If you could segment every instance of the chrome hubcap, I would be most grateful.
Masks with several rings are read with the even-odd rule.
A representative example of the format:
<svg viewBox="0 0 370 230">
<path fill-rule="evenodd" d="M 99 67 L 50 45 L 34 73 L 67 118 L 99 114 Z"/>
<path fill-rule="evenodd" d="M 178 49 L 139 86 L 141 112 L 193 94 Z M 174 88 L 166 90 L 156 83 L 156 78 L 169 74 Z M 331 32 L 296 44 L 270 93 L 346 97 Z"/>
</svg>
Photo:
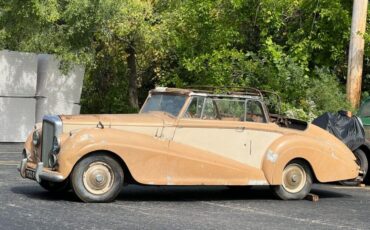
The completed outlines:
<svg viewBox="0 0 370 230">
<path fill-rule="evenodd" d="M 107 164 L 103 162 L 95 162 L 91 164 L 90 164 L 83 174 L 83 183 L 86 189 L 91 193 L 96 195 L 100 195 L 105 193 L 110 190 L 113 184 L 114 178 L 114 174 L 112 168 Z"/>
<path fill-rule="evenodd" d="M 282 186 L 283 186 L 285 190 L 291 193 L 296 193 L 301 191 L 304 187 L 306 183 L 307 178 L 306 173 L 303 167 L 297 164 L 291 164 L 286 167 L 283 172 L 283 182 Z"/>
<path fill-rule="evenodd" d="M 95 179 L 96 179 L 96 182 L 101 183 L 103 180 L 104 179 L 102 175 L 98 174 Z"/>
</svg>

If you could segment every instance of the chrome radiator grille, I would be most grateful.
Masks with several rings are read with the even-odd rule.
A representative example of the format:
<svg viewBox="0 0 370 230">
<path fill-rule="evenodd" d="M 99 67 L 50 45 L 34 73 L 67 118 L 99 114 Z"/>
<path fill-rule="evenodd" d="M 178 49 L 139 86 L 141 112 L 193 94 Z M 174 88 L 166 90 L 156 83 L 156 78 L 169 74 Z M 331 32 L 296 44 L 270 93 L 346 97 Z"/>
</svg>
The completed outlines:
<svg viewBox="0 0 370 230">
<path fill-rule="evenodd" d="M 42 132 L 42 143 L 41 141 L 42 150 L 41 148 L 42 157 L 41 159 L 45 167 L 49 167 L 49 156 L 52 149 L 54 134 L 55 136 L 55 128 L 54 123 L 51 122 L 47 120 L 45 120 L 43 121 Z"/>
</svg>

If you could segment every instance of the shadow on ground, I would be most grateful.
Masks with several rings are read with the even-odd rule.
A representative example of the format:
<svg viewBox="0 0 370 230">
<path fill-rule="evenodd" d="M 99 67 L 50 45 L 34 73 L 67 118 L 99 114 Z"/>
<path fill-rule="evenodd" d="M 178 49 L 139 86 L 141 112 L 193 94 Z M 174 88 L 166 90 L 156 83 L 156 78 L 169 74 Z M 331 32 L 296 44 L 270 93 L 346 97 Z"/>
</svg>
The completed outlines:
<svg viewBox="0 0 370 230">
<path fill-rule="evenodd" d="M 318 195 L 320 199 L 337 198 L 348 198 L 353 196 L 343 193 L 339 192 L 338 190 L 334 191 L 328 189 L 327 190 L 325 186 L 324 188 L 320 189 L 313 189 L 312 188 L 311 193 Z"/>
<path fill-rule="evenodd" d="M 240 200 L 278 200 L 271 191 L 268 186 L 264 186 L 254 187 L 250 189 L 236 188 L 231 188 L 223 186 L 153 186 L 141 186 L 131 185 L 129 186 L 125 186 L 117 198 L 116 201 L 154 201 L 171 202 L 194 201 L 217 201 Z M 44 200 L 49 201 L 62 200 L 72 202 L 79 202 L 79 200 L 73 192 L 71 191 L 63 193 L 52 193 L 45 191 L 40 187 L 36 185 L 37 186 L 16 186 L 11 188 L 12 193 L 23 195 L 31 199 Z M 320 197 L 320 199 L 351 197 L 350 195 L 334 191 L 328 187 L 313 188 L 312 192 Z"/>
<path fill-rule="evenodd" d="M 66 192 L 62 193 L 52 193 L 45 190 L 39 186 L 29 186 L 31 185 L 25 186 L 15 186 L 10 189 L 13 193 L 26 196 L 27 198 L 39 200 L 52 201 L 61 200 L 73 202 L 79 202 L 79 200 L 73 192 L 71 191 Z"/>
</svg>

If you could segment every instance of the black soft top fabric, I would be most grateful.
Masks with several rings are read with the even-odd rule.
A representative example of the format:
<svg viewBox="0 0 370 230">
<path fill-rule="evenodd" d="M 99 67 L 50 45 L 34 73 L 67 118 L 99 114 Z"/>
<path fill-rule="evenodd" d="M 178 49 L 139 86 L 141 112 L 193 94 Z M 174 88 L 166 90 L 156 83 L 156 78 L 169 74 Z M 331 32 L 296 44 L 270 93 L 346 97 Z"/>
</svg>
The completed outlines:
<svg viewBox="0 0 370 230">
<path fill-rule="evenodd" d="M 347 147 L 353 151 L 365 143 L 365 134 L 364 129 L 360 120 L 356 116 L 348 117 L 344 111 L 340 111 L 337 113 L 326 113 L 320 116 L 313 120 L 312 124 L 316 125 L 329 132 L 335 136 L 348 146 Z"/>
</svg>

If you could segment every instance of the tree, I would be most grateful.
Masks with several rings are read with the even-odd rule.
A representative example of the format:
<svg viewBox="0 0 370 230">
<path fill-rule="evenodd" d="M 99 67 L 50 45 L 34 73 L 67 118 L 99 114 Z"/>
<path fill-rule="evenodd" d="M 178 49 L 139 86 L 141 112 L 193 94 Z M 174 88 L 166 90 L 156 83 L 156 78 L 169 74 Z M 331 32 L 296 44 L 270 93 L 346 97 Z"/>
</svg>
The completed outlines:
<svg viewBox="0 0 370 230">
<path fill-rule="evenodd" d="M 168 48 L 171 52 L 165 60 L 170 63 L 162 67 L 159 81 L 167 85 L 171 84 L 179 86 L 194 85 L 233 85 L 259 87 L 276 91 L 280 93 L 286 103 L 284 107 L 286 112 L 292 111 L 302 111 L 293 115 L 306 119 L 311 119 L 325 110 L 336 110 L 342 108 L 348 108 L 344 95 L 343 86 L 339 85 L 344 78 L 346 45 L 348 44 L 348 27 L 350 23 L 350 13 L 344 1 L 325 1 L 315 2 L 306 0 L 298 1 L 273 1 L 269 0 L 229 1 L 224 0 L 210 1 L 175 1 L 176 5 L 164 14 L 165 22 L 171 30 Z M 314 92 L 326 92 L 329 88 L 332 93 L 323 99 L 315 97 Z M 319 83 L 321 81 L 330 83 L 330 85 Z M 336 102 L 337 98 L 341 98 L 340 103 Z M 337 95 L 336 99 L 330 95 Z"/>
<path fill-rule="evenodd" d="M 283 106 L 284 112 L 293 116 L 309 120 L 325 111 L 333 111 L 347 107 L 344 91 L 347 69 L 347 54 L 350 30 L 351 14 L 351 2 L 346 0 L 176 0 L 105 0 L 55 0 L 51 1 L 37 0 L 10 1 L 0 0 L 0 47 L 15 50 L 55 53 L 67 63 L 72 61 L 85 64 L 87 68 L 82 100 L 82 112 L 105 113 L 130 112 L 136 111 L 145 98 L 147 90 L 157 85 L 184 87 L 195 85 L 209 85 L 222 86 L 227 85 L 256 87 L 278 91 L 285 102 Z M 366 47 L 365 53 L 364 76 L 364 90 L 370 90 L 370 63 L 369 59 L 370 49 Z M 369 42 L 369 27 L 364 41 Z"/>
<path fill-rule="evenodd" d="M 2 2 L 3 10 L 1 15 L 2 35 L 4 39 L 2 47 L 7 49 L 31 52 L 46 52 L 56 54 L 66 62 L 84 63 L 87 67 L 87 73 L 97 76 L 87 78 L 92 81 L 97 81 L 104 85 L 110 83 L 103 78 L 112 80 L 118 78 L 117 74 L 123 72 L 115 70 L 98 71 L 106 68 L 97 64 L 107 63 L 102 59 L 113 60 L 110 64 L 123 65 L 127 67 L 118 69 L 124 69 L 128 72 L 123 75 L 129 78 L 118 81 L 128 81 L 128 87 L 122 92 L 128 92 L 128 101 L 133 108 L 137 110 L 139 106 L 137 90 L 138 72 L 138 57 L 144 52 L 149 52 L 146 44 L 156 39 L 150 39 L 154 31 L 150 28 L 156 25 L 153 22 L 152 5 L 151 1 L 129 0 L 107 0 L 103 1 L 95 0 L 47 1 L 37 0 L 33 1 L 29 0 L 21 1 Z M 102 78 L 101 74 L 107 75 Z"/>
</svg>

